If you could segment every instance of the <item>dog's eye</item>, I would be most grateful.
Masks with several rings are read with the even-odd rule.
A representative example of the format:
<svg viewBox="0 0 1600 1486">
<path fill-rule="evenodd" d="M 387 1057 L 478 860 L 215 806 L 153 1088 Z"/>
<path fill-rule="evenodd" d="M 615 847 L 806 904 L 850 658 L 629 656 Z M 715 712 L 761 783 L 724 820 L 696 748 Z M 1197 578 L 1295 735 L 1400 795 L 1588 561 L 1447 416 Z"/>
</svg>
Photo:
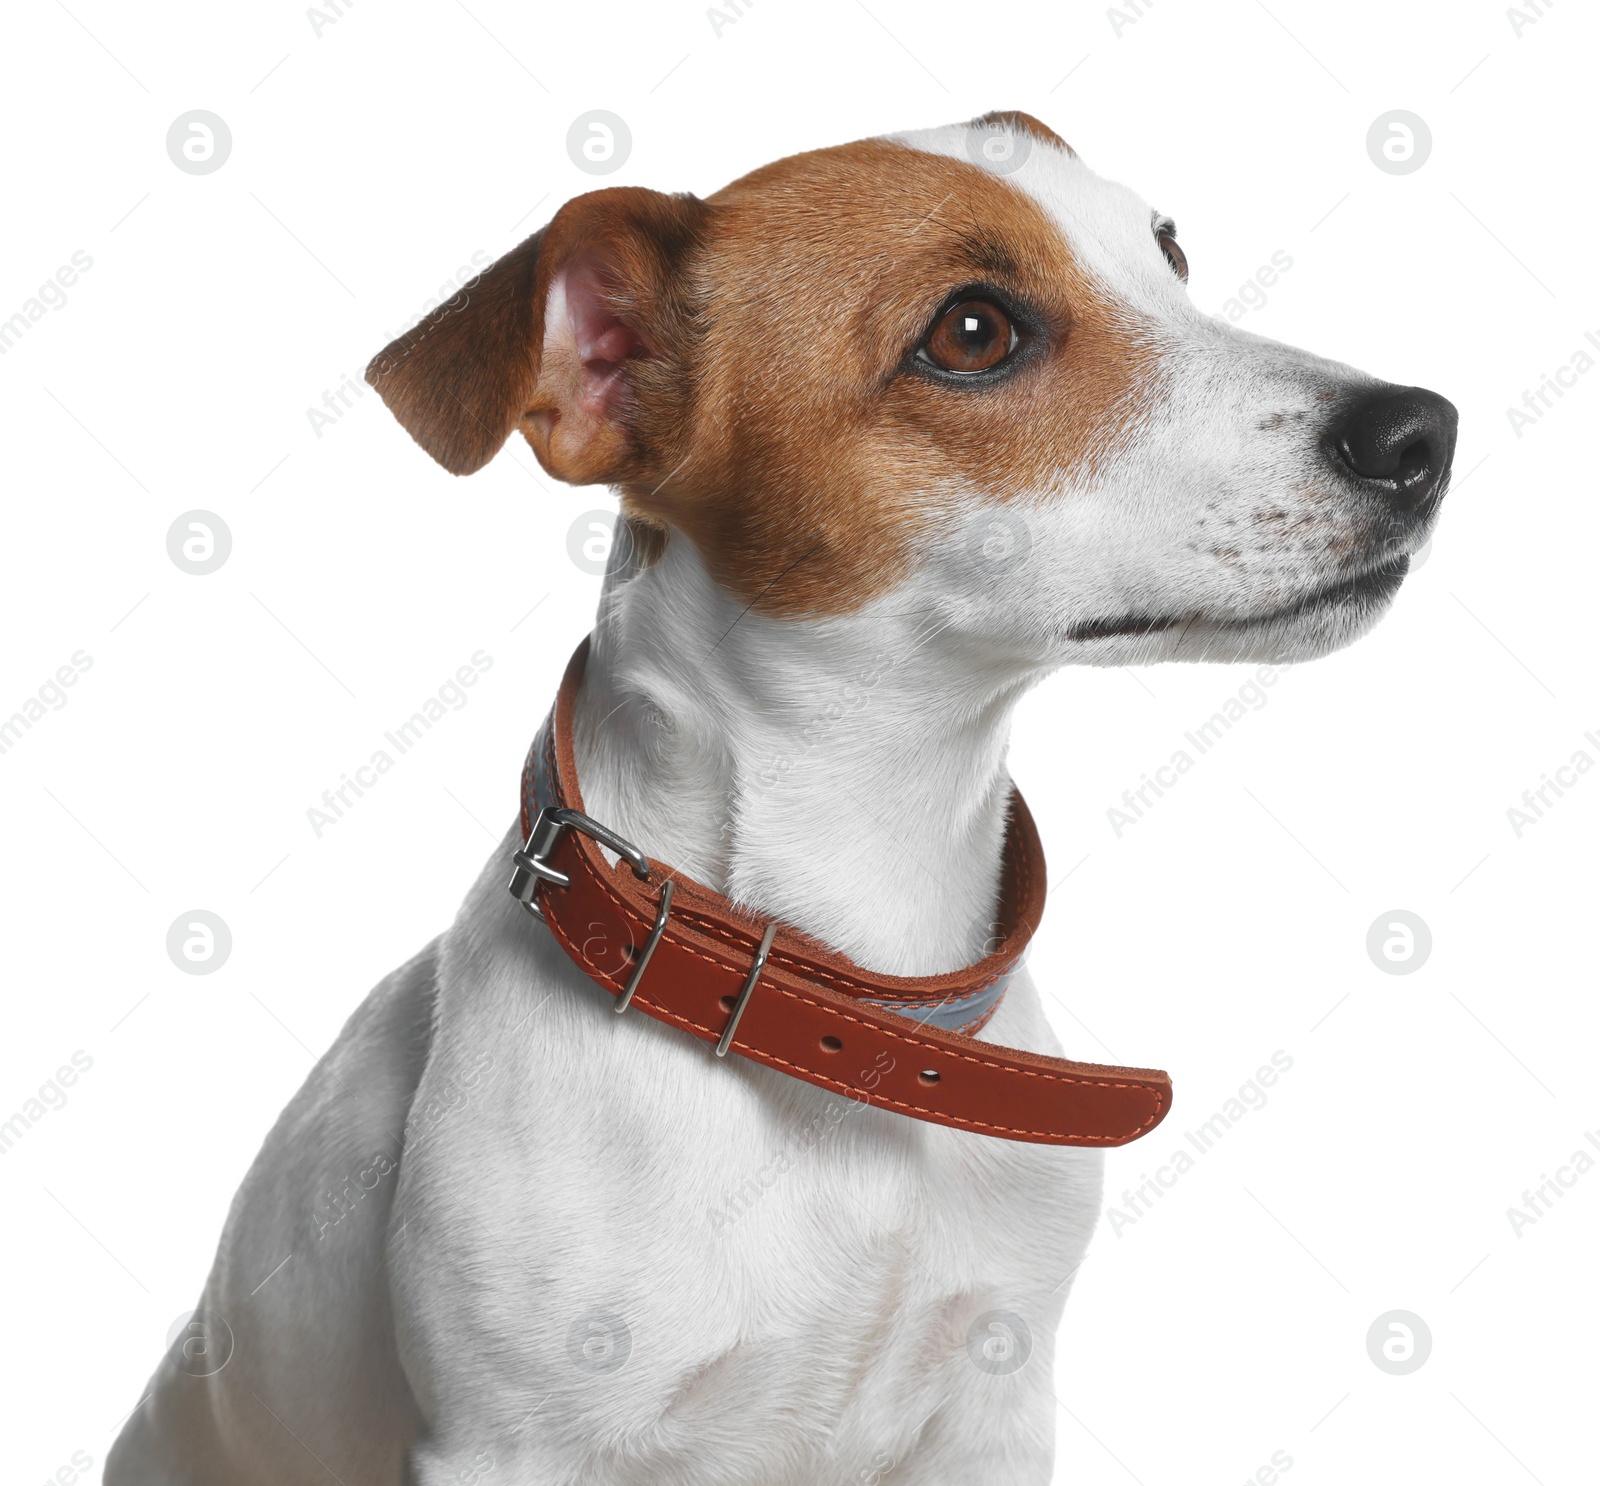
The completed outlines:
<svg viewBox="0 0 1600 1486">
<path fill-rule="evenodd" d="M 1017 343 L 1017 334 L 1009 317 L 992 302 L 974 299 L 962 302 L 949 309 L 937 322 L 919 353 L 922 358 L 945 372 L 974 373 L 989 370 L 1004 360 Z"/>
<path fill-rule="evenodd" d="M 1157 233 L 1158 242 L 1168 262 L 1181 281 L 1187 282 L 1189 277 L 1189 266 L 1185 255 L 1172 232 L 1162 230 Z"/>
</svg>

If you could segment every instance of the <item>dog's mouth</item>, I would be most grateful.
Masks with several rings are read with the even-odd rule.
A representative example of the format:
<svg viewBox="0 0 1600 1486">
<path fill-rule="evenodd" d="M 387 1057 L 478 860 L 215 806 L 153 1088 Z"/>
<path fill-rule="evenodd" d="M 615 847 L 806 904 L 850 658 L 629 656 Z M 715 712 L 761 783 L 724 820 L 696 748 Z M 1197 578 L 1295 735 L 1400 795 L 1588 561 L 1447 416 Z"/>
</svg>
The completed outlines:
<svg viewBox="0 0 1600 1486">
<path fill-rule="evenodd" d="M 1068 631 L 1068 639 L 1079 642 L 1118 637 L 1138 638 L 1202 624 L 1211 633 L 1234 633 L 1282 623 L 1344 607 L 1365 613 L 1392 600 L 1410 569 L 1410 555 L 1402 554 L 1361 573 L 1324 586 L 1283 605 L 1255 614 L 1233 617 L 1219 617 L 1199 613 L 1184 615 L 1129 615 L 1087 622 Z"/>
</svg>

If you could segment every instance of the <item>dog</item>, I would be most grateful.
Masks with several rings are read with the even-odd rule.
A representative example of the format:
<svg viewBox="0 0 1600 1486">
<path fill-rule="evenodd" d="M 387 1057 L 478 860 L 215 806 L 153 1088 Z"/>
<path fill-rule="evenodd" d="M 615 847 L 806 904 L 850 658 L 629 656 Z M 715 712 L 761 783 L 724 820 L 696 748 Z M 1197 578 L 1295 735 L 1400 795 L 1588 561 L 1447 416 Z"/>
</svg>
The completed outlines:
<svg viewBox="0 0 1600 1486">
<path fill-rule="evenodd" d="M 1042 892 L 1005 762 L 1010 712 L 1027 687 L 1062 665 L 1305 660 L 1349 644 L 1385 612 L 1433 525 L 1449 479 L 1457 416 L 1448 401 L 1240 331 L 1192 305 L 1174 223 L 1090 169 L 1037 119 L 1004 112 L 970 123 L 823 149 L 767 165 L 705 200 L 625 186 L 582 195 L 376 359 L 367 375 L 406 431 L 448 471 L 471 474 L 519 430 L 554 478 L 616 487 L 622 507 L 595 628 L 529 761 L 524 808 L 447 931 L 373 990 L 282 1115 L 236 1196 L 198 1312 L 164 1358 L 107 1462 L 108 1486 L 431 1486 L 762 1482 L 1045 1483 L 1052 1472 L 1056 1325 L 1099 1214 L 1103 1147 L 1142 1132 L 1164 1111 L 1161 1076 L 1067 1064 L 1015 949 Z M 929 988 L 1012 953 L 942 1032 Z M 1041 1102 L 1053 1079 L 1089 1089 L 1057 1129 Z M 704 944 L 704 991 L 667 926 Z M 909 988 L 870 1004 L 823 981 Z M 716 993 L 703 1012 L 670 1018 L 669 996 Z M 809 954 L 816 995 L 794 974 Z"/>
</svg>

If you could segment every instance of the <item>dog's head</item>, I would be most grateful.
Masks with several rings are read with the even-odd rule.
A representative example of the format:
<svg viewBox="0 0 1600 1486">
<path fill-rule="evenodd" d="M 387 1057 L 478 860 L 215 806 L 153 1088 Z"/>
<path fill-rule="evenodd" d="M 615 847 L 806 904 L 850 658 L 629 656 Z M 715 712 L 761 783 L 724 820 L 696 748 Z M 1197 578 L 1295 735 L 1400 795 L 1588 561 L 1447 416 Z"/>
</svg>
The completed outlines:
<svg viewBox="0 0 1600 1486">
<path fill-rule="evenodd" d="M 856 612 L 913 583 L 954 627 L 1025 663 L 1308 658 L 1350 641 L 1383 613 L 1430 529 L 1447 484 L 1456 418 L 1448 401 L 1242 332 L 1194 308 L 1173 224 L 1124 188 L 1096 177 L 1054 133 L 1022 114 L 795 156 L 758 170 L 706 200 L 623 187 L 584 195 L 372 361 L 366 376 L 425 450 L 455 474 L 477 470 L 520 428 L 548 472 L 568 482 L 614 484 L 634 521 L 694 544 L 705 566 L 734 597 L 776 617 Z"/>
</svg>

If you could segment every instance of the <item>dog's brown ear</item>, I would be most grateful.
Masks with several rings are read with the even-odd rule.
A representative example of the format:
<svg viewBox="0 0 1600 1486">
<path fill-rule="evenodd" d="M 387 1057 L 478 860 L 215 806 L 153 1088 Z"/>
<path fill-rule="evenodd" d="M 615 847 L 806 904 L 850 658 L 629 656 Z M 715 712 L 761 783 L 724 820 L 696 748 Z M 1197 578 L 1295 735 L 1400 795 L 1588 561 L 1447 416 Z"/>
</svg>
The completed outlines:
<svg viewBox="0 0 1600 1486">
<path fill-rule="evenodd" d="M 684 272 L 710 209 L 692 196 L 670 196 L 639 188 L 616 188 L 587 194 L 565 205 L 548 226 L 505 255 L 371 361 L 365 377 L 423 449 L 453 474 L 470 474 L 485 465 L 519 426 L 548 472 L 571 483 L 617 483 L 646 474 L 657 456 L 655 431 L 678 422 L 657 405 L 680 388 L 692 323 Z"/>
<path fill-rule="evenodd" d="M 511 250 L 375 356 L 366 369 L 365 378 L 415 440 L 435 460 L 454 474 L 470 474 L 483 466 L 503 445 L 525 408 L 537 370 L 535 297 L 540 251 L 546 228 Z"/>
</svg>

